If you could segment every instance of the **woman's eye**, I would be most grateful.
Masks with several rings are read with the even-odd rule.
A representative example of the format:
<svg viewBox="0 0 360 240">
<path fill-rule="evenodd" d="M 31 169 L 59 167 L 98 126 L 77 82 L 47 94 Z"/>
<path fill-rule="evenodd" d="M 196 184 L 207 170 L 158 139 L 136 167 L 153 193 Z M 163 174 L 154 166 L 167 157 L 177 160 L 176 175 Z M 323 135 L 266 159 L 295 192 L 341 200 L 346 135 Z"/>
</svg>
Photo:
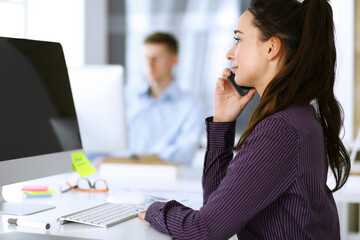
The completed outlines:
<svg viewBox="0 0 360 240">
<path fill-rule="evenodd" d="M 237 45 L 240 41 L 241 40 L 235 37 L 234 38 L 236 42 Z"/>
</svg>

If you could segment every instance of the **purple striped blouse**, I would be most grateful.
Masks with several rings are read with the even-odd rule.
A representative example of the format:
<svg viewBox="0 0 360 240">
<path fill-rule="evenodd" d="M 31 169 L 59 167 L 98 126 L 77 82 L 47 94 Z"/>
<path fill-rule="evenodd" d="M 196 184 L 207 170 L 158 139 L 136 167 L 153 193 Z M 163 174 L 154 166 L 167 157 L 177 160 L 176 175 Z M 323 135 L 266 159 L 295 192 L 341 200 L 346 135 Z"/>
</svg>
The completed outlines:
<svg viewBox="0 0 360 240">
<path fill-rule="evenodd" d="M 145 218 L 149 223 L 159 231 L 169 235 L 176 239 L 228 239 L 236 233 L 240 240 L 245 239 L 317 239 L 340 239 L 339 221 L 336 207 L 332 194 L 326 193 L 327 167 L 324 139 L 321 125 L 316 119 L 313 107 L 309 105 L 292 105 L 284 110 L 262 120 L 256 127 L 234 158 L 232 148 L 234 143 L 235 127 L 235 122 L 223 123 L 212 122 L 211 118 L 207 119 L 207 135 L 208 141 L 203 173 L 203 206 L 198 210 L 194 210 L 183 205 L 174 200 L 167 202 L 156 202 L 149 206 Z"/>
</svg>

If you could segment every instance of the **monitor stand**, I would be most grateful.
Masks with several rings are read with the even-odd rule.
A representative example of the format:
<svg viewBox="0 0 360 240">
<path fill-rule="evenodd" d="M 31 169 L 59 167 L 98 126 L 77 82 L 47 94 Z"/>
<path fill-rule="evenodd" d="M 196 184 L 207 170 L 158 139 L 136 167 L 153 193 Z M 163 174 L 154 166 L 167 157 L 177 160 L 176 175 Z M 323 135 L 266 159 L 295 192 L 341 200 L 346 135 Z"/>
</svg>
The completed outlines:
<svg viewBox="0 0 360 240">
<path fill-rule="evenodd" d="M 16 215 L 20 216 L 24 215 L 28 215 L 44 211 L 55 208 L 55 206 L 49 205 L 38 204 L 26 203 L 16 203 L 6 202 L 6 201 L 3 197 L 2 192 L 3 188 L 4 187 L 0 186 L 0 214 L 9 215 Z"/>
</svg>

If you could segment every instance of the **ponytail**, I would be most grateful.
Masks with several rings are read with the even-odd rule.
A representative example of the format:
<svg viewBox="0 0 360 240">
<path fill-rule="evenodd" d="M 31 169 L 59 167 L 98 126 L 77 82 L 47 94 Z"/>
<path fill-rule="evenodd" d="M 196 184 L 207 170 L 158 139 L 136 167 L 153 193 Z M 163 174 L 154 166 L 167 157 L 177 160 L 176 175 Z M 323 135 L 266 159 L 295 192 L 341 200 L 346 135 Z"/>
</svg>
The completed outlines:
<svg viewBox="0 0 360 240">
<path fill-rule="evenodd" d="M 334 96 L 335 69 L 336 63 L 336 51 L 334 37 L 333 13 L 330 4 L 324 0 L 312 0 L 305 3 L 305 20 L 301 42 L 305 51 L 311 51 L 311 56 L 318 56 L 310 59 L 312 77 L 321 80 L 319 88 L 319 93 L 315 100 L 317 111 L 317 116 L 323 128 L 326 146 L 328 162 L 336 181 L 336 185 L 332 191 L 334 192 L 340 189 L 347 181 L 350 171 L 350 161 L 348 153 L 339 136 L 341 128 L 343 124 L 343 112 L 341 106 Z M 309 58 L 303 60 L 308 62 Z M 319 71 L 319 69 L 324 69 L 324 71 Z M 312 41 L 305 41 L 307 39 Z M 301 49 L 302 45 L 298 48 Z"/>
</svg>

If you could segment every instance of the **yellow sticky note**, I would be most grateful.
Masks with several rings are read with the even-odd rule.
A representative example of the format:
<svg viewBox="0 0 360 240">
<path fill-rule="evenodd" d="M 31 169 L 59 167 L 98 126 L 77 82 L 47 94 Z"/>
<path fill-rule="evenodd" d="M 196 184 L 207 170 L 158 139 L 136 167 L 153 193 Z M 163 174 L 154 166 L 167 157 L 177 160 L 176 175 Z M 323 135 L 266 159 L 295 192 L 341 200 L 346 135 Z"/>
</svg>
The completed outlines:
<svg viewBox="0 0 360 240">
<path fill-rule="evenodd" d="M 87 158 L 83 152 L 76 152 L 71 154 L 73 165 L 73 166 L 75 169 L 80 175 L 80 177 L 83 177 L 91 174 L 96 173 L 96 171 Z"/>
<path fill-rule="evenodd" d="M 45 191 L 24 191 L 27 193 L 34 195 L 49 194 L 55 193 L 57 191 L 53 190 L 49 190 Z"/>
</svg>

